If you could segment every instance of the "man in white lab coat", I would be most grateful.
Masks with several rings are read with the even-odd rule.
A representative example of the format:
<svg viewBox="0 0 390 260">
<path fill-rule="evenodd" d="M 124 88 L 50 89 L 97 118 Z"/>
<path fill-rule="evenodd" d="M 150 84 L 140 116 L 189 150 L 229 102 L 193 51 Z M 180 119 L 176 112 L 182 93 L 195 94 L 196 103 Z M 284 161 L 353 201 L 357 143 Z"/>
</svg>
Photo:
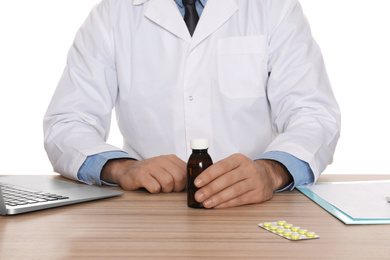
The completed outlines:
<svg viewBox="0 0 390 260">
<path fill-rule="evenodd" d="M 45 147 L 55 170 L 64 176 L 91 184 L 114 183 L 127 190 L 145 188 L 152 193 L 184 190 L 186 185 L 186 162 L 191 152 L 189 145 L 192 138 L 202 137 L 210 139 L 210 153 L 215 163 L 196 179 L 195 184 L 201 188 L 196 194 L 196 199 L 207 207 L 227 207 L 260 202 L 270 199 L 275 191 L 313 184 L 332 159 L 340 131 L 340 112 L 328 79 L 319 47 L 312 38 L 309 26 L 297 0 L 197 0 L 195 4 L 200 18 L 192 37 L 184 22 L 185 8 L 181 0 L 103 0 L 91 13 L 77 34 L 68 55 L 67 64 L 44 119 Z M 125 141 L 122 149 L 106 143 L 113 107 L 116 112 L 118 125 Z"/>
</svg>

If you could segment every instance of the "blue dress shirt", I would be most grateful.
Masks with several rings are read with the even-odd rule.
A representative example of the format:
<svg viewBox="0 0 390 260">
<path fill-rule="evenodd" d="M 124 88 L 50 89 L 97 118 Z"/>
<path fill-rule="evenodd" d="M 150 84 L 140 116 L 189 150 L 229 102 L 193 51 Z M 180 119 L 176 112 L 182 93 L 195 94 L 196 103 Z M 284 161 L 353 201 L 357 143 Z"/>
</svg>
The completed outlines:
<svg viewBox="0 0 390 260">
<path fill-rule="evenodd" d="M 277 151 L 272 151 L 264 154 L 257 159 L 267 159 L 277 161 L 284 165 L 293 177 L 293 182 L 279 191 L 290 189 L 291 191 L 294 187 L 312 183 L 314 182 L 314 175 L 308 163 L 301 160 L 288 153 Z M 102 168 L 106 164 L 108 160 L 114 159 L 127 158 L 134 159 L 129 155 L 122 151 L 110 151 L 92 155 L 87 157 L 85 161 L 80 168 L 78 172 L 78 179 L 89 184 L 103 185 L 101 184 L 112 185 L 116 185 L 101 181 L 100 176 Z M 207 0 L 200 0 L 196 2 L 196 9 L 200 17 Z M 181 0 L 174 0 L 176 3 L 182 16 L 184 17 L 185 9 Z"/>
<path fill-rule="evenodd" d="M 198 16 L 200 17 L 202 13 L 203 9 L 206 4 L 207 0 L 198 0 L 200 1 L 196 1 L 195 5 L 196 7 L 197 13 L 198 11 Z M 179 10 L 183 17 L 184 19 L 185 12 L 185 8 L 182 2 L 182 0 L 174 0 L 176 3 L 179 9 Z"/>
</svg>

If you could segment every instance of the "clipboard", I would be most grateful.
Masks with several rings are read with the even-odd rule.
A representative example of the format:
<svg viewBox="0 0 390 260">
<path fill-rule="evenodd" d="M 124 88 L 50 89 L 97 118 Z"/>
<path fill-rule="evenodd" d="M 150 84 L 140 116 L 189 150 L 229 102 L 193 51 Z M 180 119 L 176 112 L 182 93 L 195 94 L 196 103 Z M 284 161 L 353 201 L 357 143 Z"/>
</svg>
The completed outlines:
<svg viewBox="0 0 390 260">
<path fill-rule="evenodd" d="M 390 181 L 366 181 L 362 182 L 358 182 L 339 182 L 317 183 L 311 187 L 296 187 L 299 191 L 344 223 L 349 225 L 354 224 L 390 224 L 390 203 L 386 200 L 390 192 Z"/>
</svg>

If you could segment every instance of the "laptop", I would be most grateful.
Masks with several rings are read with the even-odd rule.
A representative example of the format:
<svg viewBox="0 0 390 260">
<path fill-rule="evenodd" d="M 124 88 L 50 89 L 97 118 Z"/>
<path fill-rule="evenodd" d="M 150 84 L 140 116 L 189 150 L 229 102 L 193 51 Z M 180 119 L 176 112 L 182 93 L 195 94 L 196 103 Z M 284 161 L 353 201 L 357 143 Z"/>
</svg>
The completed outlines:
<svg viewBox="0 0 390 260">
<path fill-rule="evenodd" d="M 118 196 L 124 193 L 122 192 L 84 184 L 79 184 L 32 175 L 15 175 L 13 176 L 8 176 L 0 177 L 0 215 L 12 215 L 50 208 L 62 206 L 106 198 Z"/>
</svg>

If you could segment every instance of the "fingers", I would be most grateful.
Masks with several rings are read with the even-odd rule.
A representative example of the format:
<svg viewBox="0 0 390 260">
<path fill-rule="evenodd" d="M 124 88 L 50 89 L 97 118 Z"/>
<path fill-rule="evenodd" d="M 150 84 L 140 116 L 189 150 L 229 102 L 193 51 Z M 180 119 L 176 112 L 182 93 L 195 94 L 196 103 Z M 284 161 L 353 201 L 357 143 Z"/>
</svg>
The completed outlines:
<svg viewBox="0 0 390 260">
<path fill-rule="evenodd" d="M 213 195 L 218 193 L 230 186 L 234 185 L 234 184 L 247 178 L 248 176 L 247 172 L 243 172 L 242 166 L 248 159 L 251 163 L 250 159 L 240 154 L 236 154 L 227 158 L 216 163 L 208 168 L 197 177 L 195 181 L 196 186 L 203 189 L 198 191 L 195 198 L 200 202 L 205 200 Z"/>
<path fill-rule="evenodd" d="M 233 184 L 229 184 L 223 189 L 221 191 L 213 192 L 213 189 L 197 191 L 204 194 L 202 198 L 207 198 L 206 200 L 202 201 L 204 206 L 207 208 L 211 208 L 213 207 L 217 208 L 226 207 L 230 207 L 247 204 L 256 203 L 261 202 L 261 197 L 259 194 L 255 194 L 258 183 L 250 178 L 247 178 Z M 211 191 L 210 196 L 208 193 Z M 196 193 L 196 198 L 198 198 L 197 195 Z"/>
<path fill-rule="evenodd" d="M 121 181 L 121 187 L 125 189 L 134 190 L 140 188 L 144 188 L 153 193 L 164 192 L 181 191 L 185 189 L 186 183 L 186 163 L 181 160 L 177 157 L 173 155 L 167 155 L 152 158 L 132 164 L 130 169 L 128 168 Z"/>
<path fill-rule="evenodd" d="M 252 189 L 248 189 L 248 182 L 244 181 L 236 184 L 230 187 L 215 195 L 208 199 L 203 203 L 206 208 L 220 208 L 233 207 L 243 205 L 258 203 L 271 199 L 273 195 L 272 191 L 265 186 L 263 190 L 256 187 L 252 187 Z"/>
<path fill-rule="evenodd" d="M 205 186 L 198 191 L 197 191 L 195 195 L 195 199 L 199 202 L 207 202 L 203 204 L 208 204 L 211 202 L 207 200 L 214 195 L 218 197 L 222 194 L 226 194 L 226 191 L 223 191 L 229 187 L 235 189 L 234 194 L 241 195 L 244 189 L 244 188 L 248 189 L 248 187 L 243 187 L 247 183 L 242 181 L 246 180 L 246 176 L 243 176 L 239 170 L 234 169 L 234 170 L 224 173 L 219 174 L 221 175 L 213 175 L 211 176 L 216 177 Z M 206 179 L 211 178 L 206 171 Z M 217 200 L 222 202 L 221 199 Z"/>
<path fill-rule="evenodd" d="M 157 158 L 160 160 L 159 164 L 161 168 L 161 171 L 157 170 L 152 173 L 152 176 L 156 178 L 159 182 L 161 186 L 163 192 L 169 192 L 173 191 L 178 192 L 184 190 L 186 186 L 186 163 L 174 155 L 168 155 L 166 156 L 161 156 Z"/>
<path fill-rule="evenodd" d="M 173 178 L 174 183 L 173 190 L 173 191 L 178 192 L 182 191 L 186 188 L 187 172 L 187 163 L 178 158 L 177 156 L 173 155 L 168 155 L 167 158 L 174 166 L 175 167 L 171 167 L 168 165 L 166 169 L 164 170 L 169 171 Z"/>
<path fill-rule="evenodd" d="M 237 154 L 238 155 L 233 155 L 210 166 L 195 179 L 194 184 L 199 188 L 200 188 L 207 185 L 214 180 L 223 175 L 239 167 L 241 158 L 240 159 L 241 156 Z"/>
<path fill-rule="evenodd" d="M 144 179 L 140 181 L 139 189 L 140 188 L 144 188 L 153 194 L 159 193 L 162 189 L 162 187 L 158 180 L 156 179 L 152 176 L 148 174 L 143 175 Z"/>
<path fill-rule="evenodd" d="M 203 203 L 206 208 L 219 207 L 228 207 L 261 202 L 269 199 L 272 197 L 273 193 L 271 182 L 267 170 L 246 157 L 238 154 L 229 157 L 211 166 L 198 177 L 201 181 L 202 185 L 200 190 L 195 195 L 196 200 Z"/>
<path fill-rule="evenodd" d="M 242 205 L 246 204 L 250 204 L 248 202 L 255 193 L 254 191 L 250 191 L 250 192 L 232 198 L 225 201 L 226 202 L 219 203 L 217 199 L 216 199 L 212 202 L 216 203 L 217 206 L 213 207 L 216 208 L 222 208 L 233 207 Z"/>
</svg>

